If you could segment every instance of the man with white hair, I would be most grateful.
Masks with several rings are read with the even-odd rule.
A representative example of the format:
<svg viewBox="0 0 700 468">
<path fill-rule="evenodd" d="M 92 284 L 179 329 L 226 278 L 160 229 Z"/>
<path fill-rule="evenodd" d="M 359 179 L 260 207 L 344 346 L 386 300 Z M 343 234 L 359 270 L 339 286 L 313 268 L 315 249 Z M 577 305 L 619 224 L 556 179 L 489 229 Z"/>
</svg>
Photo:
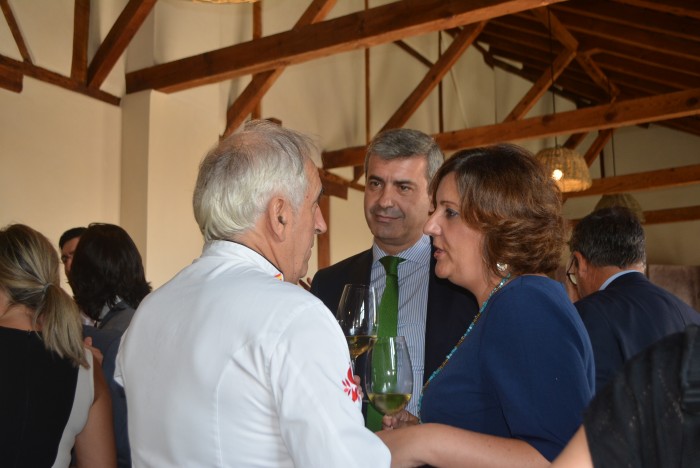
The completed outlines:
<svg viewBox="0 0 700 468">
<path fill-rule="evenodd" d="M 324 304 L 295 283 L 305 275 L 315 236 L 327 230 L 317 202 L 323 189 L 311 156 L 318 151 L 306 136 L 268 122 L 255 121 L 219 143 L 201 162 L 193 199 L 195 217 L 206 242 L 201 256 L 142 302 L 122 342 L 118 358 L 118 373 L 127 394 L 129 430 L 134 467 L 233 466 L 305 467 L 390 466 L 390 453 L 377 437 L 362 426 L 361 399 L 352 374 L 348 349 L 343 333 Z"/>
</svg>

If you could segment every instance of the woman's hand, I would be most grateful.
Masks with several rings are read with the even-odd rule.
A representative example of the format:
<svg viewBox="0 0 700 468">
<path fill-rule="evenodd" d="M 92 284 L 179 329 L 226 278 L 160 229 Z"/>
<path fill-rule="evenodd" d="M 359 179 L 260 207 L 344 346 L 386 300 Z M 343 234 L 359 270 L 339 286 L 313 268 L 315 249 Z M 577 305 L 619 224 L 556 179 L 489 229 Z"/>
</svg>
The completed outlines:
<svg viewBox="0 0 700 468">
<path fill-rule="evenodd" d="M 417 417 L 405 410 L 403 410 L 398 413 L 392 416 L 386 415 L 382 418 L 382 429 L 385 430 L 397 429 L 400 428 L 419 424 L 419 420 Z"/>
<path fill-rule="evenodd" d="M 92 341 L 92 337 L 85 337 L 84 340 L 84 344 L 87 349 L 92 353 L 94 358 L 98 363 L 101 367 L 102 366 L 103 360 L 103 355 L 101 351 L 97 348 L 93 346 Z"/>
</svg>

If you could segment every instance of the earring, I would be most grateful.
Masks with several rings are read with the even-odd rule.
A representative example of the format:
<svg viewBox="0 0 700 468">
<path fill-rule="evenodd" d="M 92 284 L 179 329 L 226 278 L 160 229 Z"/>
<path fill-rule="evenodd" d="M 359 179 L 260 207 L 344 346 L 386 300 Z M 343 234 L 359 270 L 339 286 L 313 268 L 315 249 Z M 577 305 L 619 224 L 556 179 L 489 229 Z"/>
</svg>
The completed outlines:
<svg viewBox="0 0 700 468">
<path fill-rule="evenodd" d="M 497 262 L 496 265 L 497 268 L 500 273 L 505 273 L 508 269 L 508 264 Z"/>
</svg>

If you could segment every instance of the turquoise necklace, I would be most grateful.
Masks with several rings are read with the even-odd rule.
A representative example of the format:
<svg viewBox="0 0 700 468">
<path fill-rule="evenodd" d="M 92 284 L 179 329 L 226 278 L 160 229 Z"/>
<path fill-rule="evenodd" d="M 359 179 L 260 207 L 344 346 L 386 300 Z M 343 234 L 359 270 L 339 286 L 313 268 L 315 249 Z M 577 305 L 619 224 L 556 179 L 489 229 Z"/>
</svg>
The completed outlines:
<svg viewBox="0 0 700 468">
<path fill-rule="evenodd" d="M 472 330 L 480 318 L 490 299 L 497 291 L 501 289 L 510 278 L 512 274 L 508 273 L 493 289 L 486 300 L 482 305 L 467 330 L 447 356 L 443 363 L 434 371 L 423 386 L 419 400 L 418 407 L 419 421 L 422 423 L 420 419 L 420 411 L 421 413 L 423 395 L 433 379 L 439 374 L 449 361 L 452 356 L 457 350 Z"/>
</svg>

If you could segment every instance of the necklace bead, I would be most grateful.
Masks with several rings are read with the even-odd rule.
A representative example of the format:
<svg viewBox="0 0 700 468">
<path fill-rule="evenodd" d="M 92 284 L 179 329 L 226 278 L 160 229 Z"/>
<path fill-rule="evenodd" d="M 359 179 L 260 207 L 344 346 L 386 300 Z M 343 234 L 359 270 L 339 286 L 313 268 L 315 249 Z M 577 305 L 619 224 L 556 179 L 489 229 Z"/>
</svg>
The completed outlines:
<svg viewBox="0 0 700 468">
<path fill-rule="evenodd" d="M 482 305 L 464 334 L 446 357 L 442 364 L 430 375 L 423 387 L 419 398 L 418 411 L 419 421 L 422 422 L 420 415 L 422 404 L 423 395 L 433 379 L 437 376 L 449 361 L 452 356 L 464 341 L 479 320 L 489 301 L 494 294 L 503 287 L 510 278 L 512 274 L 508 273 L 492 290 L 487 298 Z"/>
</svg>

